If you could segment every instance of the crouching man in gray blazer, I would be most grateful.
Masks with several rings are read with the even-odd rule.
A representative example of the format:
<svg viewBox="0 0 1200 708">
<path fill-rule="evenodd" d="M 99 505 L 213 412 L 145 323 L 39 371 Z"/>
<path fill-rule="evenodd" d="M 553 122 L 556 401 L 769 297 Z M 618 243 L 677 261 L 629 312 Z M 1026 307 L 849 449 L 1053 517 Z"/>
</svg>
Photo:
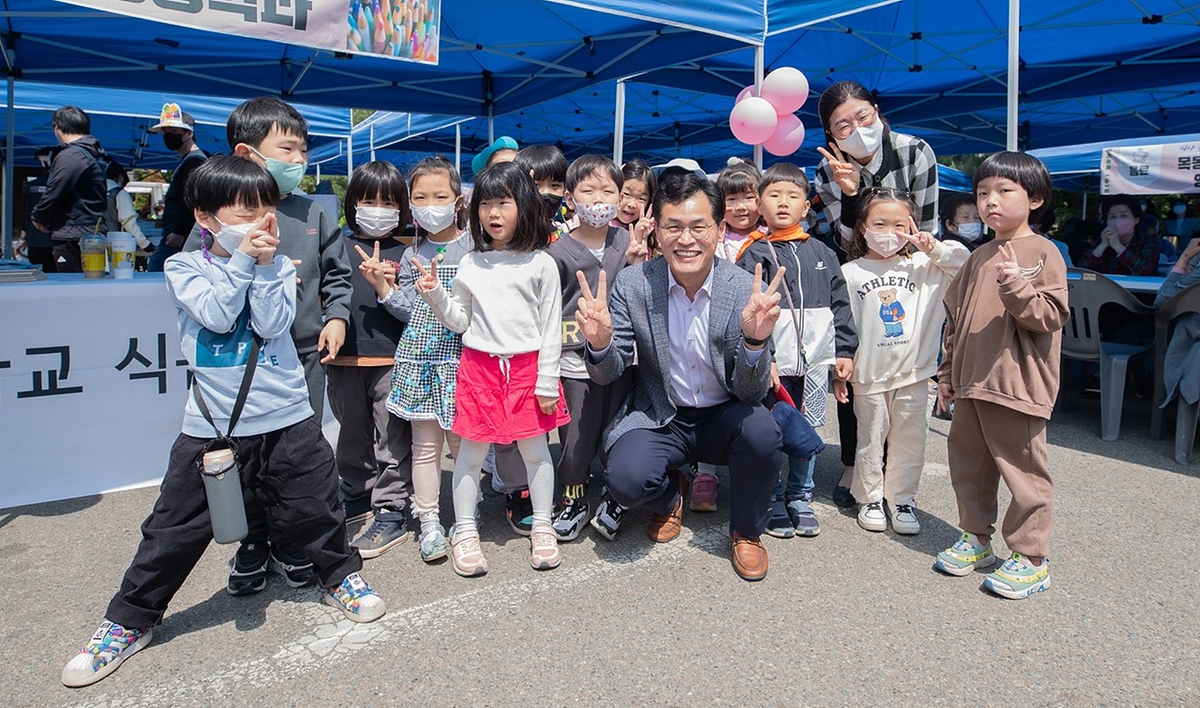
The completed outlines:
<svg viewBox="0 0 1200 708">
<path fill-rule="evenodd" d="M 781 432 L 769 411 L 760 404 L 769 389 L 771 357 L 765 349 L 779 313 L 781 270 L 764 292 L 760 267 L 753 277 L 725 260 L 715 259 L 725 201 L 715 184 L 691 174 L 667 177 L 655 197 L 653 207 L 657 238 L 663 257 L 620 271 L 609 296 L 603 274 L 594 295 L 583 279 L 577 321 L 587 342 L 586 364 L 592 380 L 603 385 L 616 380 L 638 355 L 636 384 L 604 435 L 608 458 L 604 476 L 610 494 L 591 523 L 604 537 L 614 538 L 624 508 L 646 507 L 656 514 L 648 532 L 655 542 L 668 542 L 680 533 L 685 480 L 677 470 L 692 460 L 730 466 L 732 562 L 739 577 L 757 581 L 767 574 L 768 559 L 759 537 L 765 528 L 771 488 L 781 465 Z"/>
</svg>

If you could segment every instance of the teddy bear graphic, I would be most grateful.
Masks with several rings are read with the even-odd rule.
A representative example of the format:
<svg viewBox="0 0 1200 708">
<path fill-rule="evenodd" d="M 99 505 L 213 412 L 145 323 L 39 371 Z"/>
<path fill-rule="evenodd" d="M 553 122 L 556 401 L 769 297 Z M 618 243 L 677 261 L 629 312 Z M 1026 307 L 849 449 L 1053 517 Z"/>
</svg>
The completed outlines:
<svg viewBox="0 0 1200 708">
<path fill-rule="evenodd" d="M 897 288 L 881 289 L 877 294 L 881 302 L 879 314 L 885 328 L 884 338 L 890 338 L 900 337 L 904 335 L 902 322 L 905 316 L 904 308 L 897 300 Z"/>
</svg>

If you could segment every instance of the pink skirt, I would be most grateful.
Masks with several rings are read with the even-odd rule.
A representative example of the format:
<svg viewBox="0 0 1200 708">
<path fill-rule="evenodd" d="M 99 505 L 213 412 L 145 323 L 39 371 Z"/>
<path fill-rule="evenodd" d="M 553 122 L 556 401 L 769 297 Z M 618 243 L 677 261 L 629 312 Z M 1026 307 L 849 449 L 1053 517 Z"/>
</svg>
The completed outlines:
<svg viewBox="0 0 1200 708">
<path fill-rule="evenodd" d="M 451 431 L 468 440 L 503 444 L 546 434 L 570 421 L 560 382 L 558 388 L 558 404 L 553 414 L 543 414 L 538 404 L 535 391 L 538 375 L 538 351 L 516 354 L 507 359 L 464 347 L 459 364 L 455 397 L 456 414 Z"/>
</svg>

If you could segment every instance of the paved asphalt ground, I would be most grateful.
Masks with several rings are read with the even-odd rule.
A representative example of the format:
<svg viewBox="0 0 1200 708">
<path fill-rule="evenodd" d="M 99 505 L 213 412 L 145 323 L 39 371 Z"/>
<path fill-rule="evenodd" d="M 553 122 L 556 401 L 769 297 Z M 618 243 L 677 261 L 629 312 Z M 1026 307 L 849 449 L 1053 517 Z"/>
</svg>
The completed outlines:
<svg viewBox="0 0 1200 708">
<path fill-rule="evenodd" d="M 983 575 L 943 577 L 930 569 L 934 554 L 955 540 L 956 511 L 945 464 L 946 421 L 933 421 L 919 504 L 923 532 L 915 537 L 867 533 L 828 500 L 840 469 L 836 441 L 817 461 L 819 538 L 767 541 L 771 564 L 768 579 L 754 584 L 739 581 L 730 567 L 726 507 L 714 514 L 685 513 L 682 537 L 656 546 L 645 536 L 646 513 L 632 513 L 616 543 L 589 534 L 563 548 L 563 566 L 541 574 L 528 568 L 528 542 L 513 535 L 502 518 L 502 498 L 489 494 L 482 508 L 484 549 L 493 570 L 482 579 L 459 579 L 447 564 L 425 565 L 411 541 L 366 564 L 365 575 L 390 605 L 385 619 L 356 626 L 319 602 L 315 589 L 290 590 L 277 575 L 257 597 L 231 598 L 223 590 L 231 548 L 213 545 L 176 598 L 150 646 L 98 685 L 76 691 L 60 686 L 61 667 L 96 628 L 139 539 L 138 526 L 157 496 L 154 488 L 0 511 L 0 557 L 8 600 L 3 605 L 0 693 L 11 706 L 505 705 L 779 705 L 1200 705 L 1200 633 L 1196 529 L 1200 527 L 1200 459 L 1187 468 L 1173 463 L 1171 442 L 1148 439 L 1149 403 L 1128 400 L 1120 442 L 1100 441 L 1098 401 L 1081 400 L 1056 415 L 1048 430 L 1056 496 L 1051 590 L 1021 602 L 998 599 L 978 589 Z M 443 493 L 443 519 L 450 519 L 449 494 Z M 834 442 L 836 426 L 822 432 Z"/>
</svg>

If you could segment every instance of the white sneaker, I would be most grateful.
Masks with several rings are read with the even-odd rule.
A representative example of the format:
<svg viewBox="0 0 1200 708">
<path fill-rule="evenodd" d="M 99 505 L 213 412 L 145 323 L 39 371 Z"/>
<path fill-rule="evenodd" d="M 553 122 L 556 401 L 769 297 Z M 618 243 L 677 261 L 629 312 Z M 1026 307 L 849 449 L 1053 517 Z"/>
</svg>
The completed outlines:
<svg viewBox="0 0 1200 708">
<path fill-rule="evenodd" d="M 881 501 L 863 503 L 859 505 L 858 523 L 862 529 L 874 532 L 881 532 L 886 531 L 887 525 L 887 518 L 883 510 L 883 505 Z"/>
<path fill-rule="evenodd" d="M 548 570 L 558 567 L 562 561 L 558 545 L 557 535 L 551 525 L 539 523 L 532 528 L 530 537 L 531 547 L 531 567 L 536 570 Z"/>
<path fill-rule="evenodd" d="M 472 577 L 484 575 L 488 570 L 488 565 L 481 548 L 478 533 L 462 534 L 455 532 L 450 542 L 452 561 L 455 572 L 464 577 Z"/>
<path fill-rule="evenodd" d="M 917 535 L 920 531 L 920 524 L 915 514 L 915 505 L 909 504 L 898 504 L 894 505 L 888 504 L 886 508 L 888 518 L 895 533 L 903 535 Z"/>
</svg>

